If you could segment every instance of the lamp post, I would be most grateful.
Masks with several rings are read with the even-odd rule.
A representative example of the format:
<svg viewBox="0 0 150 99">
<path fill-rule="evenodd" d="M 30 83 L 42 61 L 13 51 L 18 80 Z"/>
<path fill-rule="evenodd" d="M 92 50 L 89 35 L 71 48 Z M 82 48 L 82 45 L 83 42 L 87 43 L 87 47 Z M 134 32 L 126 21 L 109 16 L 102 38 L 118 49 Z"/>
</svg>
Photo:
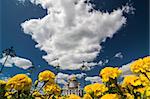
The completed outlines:
<svg viewBox="0 0 150 99">
<path fill-rule="evenodd" d="M 14 47 L 9 47 L 11 48 L 8 48 L 2 51 L 2 56 L 3 54 L 5 58 L 6 56 L 4 63 L 3 62 L 2 66 L 0 70 L 0 72 L 1 74 L 6 63 L 9 56 L 11 57 L 15 57 L 16 55 L 16 53 L 14 49 L 12 48 Z"/>
<path fill-rule="evenodd" d="M 60 68 L 60 66 L 57 58 L 57 62 L 58 62 L 55 68 L 56 68 L 56 76 L 59 72 Z M 56 81 L 57 84 L 57 80 L 60 78 L 58 78 L 54 81 Z"/>
<path fill-rule="evenodd" d="M 85 73 L 86 69 L 87 71 L 87 66 L 85 65 L 85 61 L 83 61 L 83 64 L 80 69 L 81 71 L 81 73 Z M 85 86 L 85 81 L 86 75 L 83 75 L 84 83 L 83 81 L 83 86 Z"/>
<path fill-rule="evenodd" d="M 29 67 L 27 71 L 30 73 L 31 76 L 34 70 L 36 70 L 34 63 L 30 68 Z"/>
<path fill-rule="evenodd" d="M 58 61 L 58 57 L 57 59 L 57 64 L 55 68 L 56 68 L 56 73 L 58 74 L 60 69 L 60 65 Z"/>
</svg>

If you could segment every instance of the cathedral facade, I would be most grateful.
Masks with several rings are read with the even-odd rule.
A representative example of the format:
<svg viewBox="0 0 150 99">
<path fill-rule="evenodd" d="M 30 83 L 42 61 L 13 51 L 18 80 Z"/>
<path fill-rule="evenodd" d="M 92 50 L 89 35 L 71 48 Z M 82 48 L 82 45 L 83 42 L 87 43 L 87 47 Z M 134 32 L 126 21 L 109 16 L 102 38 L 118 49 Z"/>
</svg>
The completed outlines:
<svg viewBox="0 0 150 99">
<path fill-rule="evenodd" d="M 73 77 L 69 79 L 68 82 L 64 87 L 63 89 L 62 87 L 62 95 L 64 96 L 72 94 L 75 94 L 82 97 L 83 95 L 83 88 L 80 88 L 80 83 L 78 83 L 75 77 Z"/>
</svg>

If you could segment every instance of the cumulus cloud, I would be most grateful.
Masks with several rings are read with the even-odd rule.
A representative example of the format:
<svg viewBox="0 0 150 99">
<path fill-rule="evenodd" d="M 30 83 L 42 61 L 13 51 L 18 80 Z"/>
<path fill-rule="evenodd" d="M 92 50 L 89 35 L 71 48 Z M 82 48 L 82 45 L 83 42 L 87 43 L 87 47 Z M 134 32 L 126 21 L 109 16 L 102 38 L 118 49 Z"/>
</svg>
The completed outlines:
<svg viewBox="0 0 150 99">
<path fill-rule="evenodd" d="M 117 52 L 119 53 L 116 53 L 114 57 L 117 58 L 118 58 L 122 59 L 123 57 L 123 56 L 122 52 Z"/>
<path fill-rule="evenodd" d="M 58 73 L 55 80 L 57 83 L 66 85 L 68 83 L 68 79 L 74 76 L 75 77 L 79 79 L 83 78 L 86 74 L 85 73 L 77 74 L 73 74 L 71 75 L 62 73 Z"/>
<path fill-rule="evenodd" d="M 92 83 L 102 83 L 101 78 L 98 76 L 94 76 L 92 77 L 86 77 L 85 79 L 86 81 L 90 81 Z"/>
<path fill-rule="evenodd" d="M 25 69 L 29 69 L 27 68 L 32 67 L 32 62 L 29 60 L 24 58 L 18 57 L 14 57 L 8 56 L 8 58 L 5 64 L 6 67 L 13 67 L 14 65 L 20 68 Z M 0 59 L 0 63 L 3 64 L 6 58 L 7 57 L 4 57 Z"/>
<path fill-rule="evenodd" d="M 93 4 L 89 3 L 90 0 L 30 0 L 33 4 L 40 5 L 45 9 L 47 10 L 47 14 L 45 17 L 37 19 L 32 19 L 28 20 L 21 24 L 23 30 L 25 34 L 31 35 L 32 39 L 38 43 L 35 47 L 36 47 L 46 52 L 47 54 L 42 57 L 51 65 L 55 67 L 59 61 L 60 67 L 62 69 L 68 69 L 72 70 L 79 69 L 82 65 L 82 61 L 86 61 L 89 66 L 93 66 L 97 64 L 92 62 L 95 59 L 103 46 L 99 45 L 103 42 L 105 42 L 106 38 L 112 38 L 115 33 L 125 24 L 126 24 L 127 18 L 122 14 L 125 12 L 129 13 L 128 12 L 131 8 L 127 6 L 124 6 L 121 8 L 114 9 L 113 11 L 109 13 L 107 12 L 103 12 L 93 9 Z M 87 1 L 87 3 L 84 2 Z"/>
<path fill-rule="evenodd" d="M 122 77 L 126 77 L 125 76 L 133 74 L 130 69 L 130 66 L 132 62 L 130 63 L 129 63 L 125 65 L 124 64 L 121 68 L 120 66 L 120 70 L 122 70 Z"/>
</svg>

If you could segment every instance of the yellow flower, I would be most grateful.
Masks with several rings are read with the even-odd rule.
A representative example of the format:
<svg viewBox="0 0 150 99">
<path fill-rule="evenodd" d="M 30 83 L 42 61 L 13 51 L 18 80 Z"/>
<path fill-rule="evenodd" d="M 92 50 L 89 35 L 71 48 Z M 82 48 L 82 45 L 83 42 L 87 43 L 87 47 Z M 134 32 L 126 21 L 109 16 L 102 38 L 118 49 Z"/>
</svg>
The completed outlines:
<svg viewBox="0 0 150 99">
<path fill-rule="evenodd" d="M 6 91 L 5 96 L 13 95 L 15 93 L 13 92 L 7 92 Z"/>
<path fill-rule="evenodd" d="M 94 99 L 89 95 L 91 94 L 85 94 L 83 98 L 84 99 Z"/>
<path fill-rule="evenodd" d="M 54 82 L 55 76 L 56 75 L 52 72 L 48 70 L 44 70 L 46 71 L 41 72 L 38 77 L 39 79 L 39 81 L 43 82 L 47 81 Z"/>
<path fill-rule="evenodd" d="M 146 96 L 150 98 L 150 86 L 147 86 L 146 89 Z"/>
<path fill-rule="evenodd" d="M 134 99 L 134 95 L 132 95 L 128 93 L 124 94 L 126 95 L 126 99 Z"/>
<path fill-rule="evenodd" d="M 148 57 L 143 58 L 144 66 L 145 70 L 150 72 L 150 56 L 146 56 Z"/>
<path fill-rule="evenodd" d="M 109 67 L 105 67 L 107 68 L 102 69 L 100 73 L 101 78 L 102 76 L 102 80 L 103 82 L 107 82 L 111 79 L 109 78 L 114 79 L 118 77 L 119 77 L 122 72 L 122 71 L 117 68 Z"/>
<path fill-rule="evenodd" d="M 142 59 L 137 59 L 139 60 L 134 61 L 130 66 L 131 71 L 134 73 L 138 73 L 142 71 L 143 72 L 144 72 L 143 67 L 144 63 Z"/>
<path fill-rule="evenodd" d="M 117 94 L 107 94 L 105 95 L 100 98 L 101 99 L 121 99 L 121 97 Z"/>
<path fill-rule="evenodd" d="M 102 94 L 108 90 L 108 88 L 103 84 L 96 83 L 92 85 L 92 88 L 95 96 L 98 97 L 102 95 Z"/>
<path fill-rule="evenodd" d="M 12 96 L 13 98 L 13 94 L 16 92 L 6 92 L 4 96 L 8 98 L 6 99 L 13 99 Z"/>
<path fill-rule="evenodd" d="M 84 89 L 85 92 L 91 94 L 93 92 L 92 85 L 92 84 L 85 86 Z"/>
<path fill-rule="evenodd" d="M 85 87 L 84 89 L 86 93 L 90 94 L 94 93 L 94 96 L 97 97 L 101 97 L 99 96 L 104 95 L 102 94 L 108 90 L 108 88 L 103 84 L 97 83 L 93 83 L 95 84 L 91 84 L 86 86 Z"/>
<path fill-rule="evenodd" d="M 61 94 L 61 88 L 56 84 L 54 84 L 49 82 L 44 86 L 43 90 L 46 94 L 50 94 L 59 95 Z"/>
<path fill-rule="evenodd" d="M 142 59 L 139 59 L 133 62 L 130 67 L 132 72 L 135 73 L 143 73 L 150 72 L 150 56 L 148 56 Z"/>
<path fill-rule="evenodd" d="M 34 91 L 32 94 L 32 96 L 37 97 L 41 97 L 42 95 L 39 91 L 35 90 Z"/>
<path fill-rule="evenodd" d="M 0 80 L 0 89 L 3 88 L 1 89 L 5 89 L 6 82 L 4 80 Z"/>
<path fill-rule="evenodd" d="M 146 74 L 150 80 L 150 72 L 146 72 Z"/>
<path fill-rule="evenodd" d="M 10 90 L 14 89 L 15 90 L 29 90 L 31 88 L 32 82 L 31 77 L 30 79 L 27 75 L 23 74 L 18 74 L 8 80 L 7 85 L 6 83 L 6 88 Z"/>
<path fill-rule="evenodd" d="M 82 98 L 77 95 L 73 94 L 69 95 L 66 99 L 80 99 Z"/>
<path fill-rule="evenodd" d="M 142 83 L 138 76 L 134 75 L 130 75 L 128 76 L 127 76 L 124 78 L 122 86 L 124 87 L 129 86 L 138 86 L 142 84 Z"/>
<path fill-rule="evenodd" d="M 143 88 L 138 88 L 134 90 L 134 92 L 138 92 L 142 94 L 143 95 L 145 93 L 146 89 L 146 87 L 141 87 Z"/>
<path fill-rule="evenodd" d="M 6 81 L 2 80 L 0 80 L 0 85 L 5 85 L 6 83 Z"/>
<path fill-rule="evenodd" d="M 140 74 L 139 77 L 141 81 L 143 86 L 145 86 L 150 85 L 150 82 L 147 77 L 146 77 L 142 74 Z"/>
</svg>

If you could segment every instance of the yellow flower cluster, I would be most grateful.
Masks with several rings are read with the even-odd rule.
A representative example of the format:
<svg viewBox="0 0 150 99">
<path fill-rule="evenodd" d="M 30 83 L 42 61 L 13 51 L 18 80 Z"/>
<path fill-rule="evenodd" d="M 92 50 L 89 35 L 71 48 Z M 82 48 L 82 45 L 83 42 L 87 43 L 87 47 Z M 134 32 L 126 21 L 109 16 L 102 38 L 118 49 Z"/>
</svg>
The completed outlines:
<svg viewBox="0 0 150 99">
<path fill-rule="evenodd" d="M 56 75 L 52 72 L 48 70 L 44 70 L 46 71 L 41 72 L 38 77 L 39 81 L 43 82 L 47 81 L 50 82 L 54 82 L 55 76 Z"/>
<path fill-rule="evenodd" d="M 80 99 L 82 98 L 77 95 L 73 94 L 72 94 L 67 97 L 65 98 L 68 99 Z"/>
<path fill-rule="evenodd" d="M 93 99 L 90 94 L 86 93 L 83 98 L 84 99 Z"/>
<path fill-rule="evenodd" d="M 135 75 L 131 75 L 127 76 L 124 78 L 122 86 L 125 87 L 136 86 L 140 86 L 142 83 L 139 77 Z"/>
<path fill-rule="evenodd" d="M 33 97 L 37 97 L 42 98 L 42 94 L 37 90 L 34 90 L 32 94 Z"/>
<path fill-rule="evenodd" d="M 56 97 L 55 98 L 61 94 L 61 89 L 55 82 L 55 74 L 52 72 L 48 70 L 44 70 L 46 71 L 41 72 L 38 77 L 38 78 L 40 82 L 44 82 L 44 84 L 43 88 L 42 88 L 46 96 L 47 95 L 52 97 Z"/>
<path fill-rule="evenodd" d="M 106 94 L 99 99 L 122 99 L 120 98 L 122 97 L 117 94 Z"/>
<path fill-rule="evenodd" d="M 119 80 L 119 76 L 123 72 L 117 68 L 109 67 L 107 67 L 101 70 L 100 74 L 99 74 L 102 79 L 103 83 L 96 83 L 85 86 L 84 89 L 85 93 L 83 97 L 73 94 L 66 96 L 62 96 L 61 93 L 61 89 L 55 82 L 55 74 L 52 72 L 48 70 L 42 71 L 44 72 L 39 73 L 38 78 L 33 85 L 34 85 L 31 91 L 32 84 L 32 81 L 27 75 L 23 74 L 18 74 L 11 78 L 6 81 L 0 80 L 0 98 L 5 99 L 150 99 L 150 56 L 147 57 L 143 58 L 137 60 L 131 64 L 130 68 L 131 70 L 134 74 L 126 76 L 125 76 L 123 80 Z M 39 89 L 39 83 L 43 84 Z M 72 80 L 76 80 L 76 78 L 72 78 L 74 79 L 69 79 Z"/>
<path fill-rule="evenodd" d="M 103 84 L 97 83 L 93 83 L 95 84 L 91 84 L 86 86 L 85 87 L 84 89 L 86 93 L 90 95 L 94 95 L 94 97 L 99 97 L 103 95 L 103 93 L 107 91 L 109 89 Z"/>
<path fill-rule="evenodd" d="M 47 94 L 52 95 L 56 95 L 57 96 L 61 94 L 61 89 L 57 84 L 53 84 L 49 82 L 44 86 L 43 91 Z"/>
<path fill-rule="evenodd" d="M 125 93 L 126 99 L 135 99 L 134 95 L 132 95 L 129 93 Z"/>
<path fill-rule="evenodd" d="M 142 59 L 139 59 L 133 62 L 130 67 L 132 72 L 135 73 L 143 73 L 150 72 L 150 56 L 146 57 Z"/>
<path fill-rule="evenodd" d="M 14 90 L 21 91 L 19 90 L 23 91 L 30 90 L 32 83 L 31 77 L 30 79 L 27 75 L 23 74 L 18 74 L 8 80 L 7 85 L 6 83 L 6 88 L 9 90 Z"/>
<path fill-rule="evenodd" d="M 100 76 L 102 77 L 102 81 L 105 82 L 111 81 L 109 80 L 111 79 L 115 79 L 120 76 L 121 72 L 122 74 L 121 70 L 120 70 L 117 68 L 109 67 L 104 68 L 102 71 L 101 69 Z"/>
<path fill-rule="evenodd" d="M 5 87 L 6 83 L 6 81 L 2 80 L 0 80 L 0 89 Z"/>
<path fill-rule="evenodd" d="M 145 92 L 146 96 L 150 98 L 150 86 L 147 86 Z"/>
<path fill-rule="evenodd" d="M 140 79 L 143 86 L 147 86 L 150 85 L 150 83 L 149 79 L 142 74 L 140 74 L 139 76 L 139 80 Z"/>
<path fill-rule="evenodd" d="M 7 84 L 6 83 L 6 81 L 2 80 L 0 80 L 0 86 L 3 85 Z"/>
</svg>

